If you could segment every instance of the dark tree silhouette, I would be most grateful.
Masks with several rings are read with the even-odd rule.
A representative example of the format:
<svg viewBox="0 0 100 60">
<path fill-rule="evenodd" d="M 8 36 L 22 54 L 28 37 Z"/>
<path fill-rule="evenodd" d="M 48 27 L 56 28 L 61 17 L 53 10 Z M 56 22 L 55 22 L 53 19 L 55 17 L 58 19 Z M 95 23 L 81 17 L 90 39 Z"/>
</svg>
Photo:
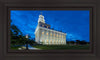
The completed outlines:
<svg viewBox="0 0 100 60">
<path fill-rule="evenodd" d="M 36 44 L 35 39 L 36 38 L 33 39 L 29 39 L 31 38 L 30 34 L 28 37 L 29 37 L 27 40 L 26 38 L 22 33 L 17 27 L 18 26 L 12 25 L 11 26 L 10 30 L 11 36 L 11 45 L 25 45 L 28 39 L 28 44 L 33 45 L 35 42 Z"/>
<path fill-rule="evenodd" d="M 84 40 L 83 40 L 79 42 L 81 43 L 79 44 L 84 45 L 88 43 Z"/>
<path fill-rule="evenodd" d="M 80 40 L 76 40 L 76 44 L 79 45 L 80 44 Z"/>
<path fill-rule="evenodd" d="M 72 44 L 76 43 L 74 41 L 70 41 L 71 45 Z"/>
</svg>

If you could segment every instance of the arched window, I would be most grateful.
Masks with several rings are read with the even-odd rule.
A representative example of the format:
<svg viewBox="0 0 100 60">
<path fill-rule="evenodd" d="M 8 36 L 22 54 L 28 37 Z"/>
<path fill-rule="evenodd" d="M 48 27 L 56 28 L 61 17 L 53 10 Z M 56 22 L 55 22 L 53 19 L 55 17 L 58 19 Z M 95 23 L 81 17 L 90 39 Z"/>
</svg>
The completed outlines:
<svg viewBox="0 0 100 60">
<path fill-rule="evenodd" d="M 57 43 L 58 45 L 58 41 L 57 39 Z"/>
<path fill-rule="evenodd" d="M 52 40 L 50 40 L 50 43 L 52 43 Z"/>
<path fill-rule="evenodd" d="M 55 41 L 54 39 L 54 43 L 55 45 Z"/>
<path fill-rule="evenodd" d="M 57 36 L 58 38 L 58 33 Z"/>
<path fill-rule="evenodd" d="M 55 37 L 55 32 L 54 35 Z"/>
<path fill-rule="evenodd" d="M 62 37 L 63 39 L 63 34 Z"/>
<path fill-rule="evenodd" d="M 48 44 L 48 39 L 47 42 Z"/>
<path fill-rule="evenodd" d="M 48 31 L 46 34 L 48 35 Z"/>
<path fill-rule="evenodd" d="M 52 36 L 52 33 L 50 33 L 50 36 Z"/>
<path fill-rule="evenodd" d="M 44 33 L 44 31 L 42 31 L 42 36 Z"/>
<path fill-rule="evenodd" d="M 48 26 L 47 27 L 48 29 Z"/>
</svg>

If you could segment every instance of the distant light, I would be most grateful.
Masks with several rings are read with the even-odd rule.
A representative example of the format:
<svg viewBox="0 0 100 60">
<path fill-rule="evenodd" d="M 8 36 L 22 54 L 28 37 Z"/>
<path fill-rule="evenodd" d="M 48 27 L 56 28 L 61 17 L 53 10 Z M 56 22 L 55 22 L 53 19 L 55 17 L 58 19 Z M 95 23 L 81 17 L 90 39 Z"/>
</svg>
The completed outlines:
<svg viewBox="0 0 100 60">
<path fill-rule="evenodd" d="M 26 38 L 28 38 L 28 34 L 26 34 Z"/>
</svg>

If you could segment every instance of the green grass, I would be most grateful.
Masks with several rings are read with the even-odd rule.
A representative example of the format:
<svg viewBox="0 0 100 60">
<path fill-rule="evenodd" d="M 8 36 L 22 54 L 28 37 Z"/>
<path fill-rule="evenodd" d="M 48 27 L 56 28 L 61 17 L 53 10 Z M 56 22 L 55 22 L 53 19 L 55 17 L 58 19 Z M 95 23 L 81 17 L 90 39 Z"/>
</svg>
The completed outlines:
<svg viewBox="0 0 100 60">
<path fill-rule="evenodd" d="M 38 48 L 44 50 L 66 50 L 70 49 L 75 50 L 85 50 L 89 49 L 89 45 L 71 45 L 73 46 L 69 45 L 37 45 L 32 47 Z M 17 47 L 11 47 L 11 49 L 15 50 L 19 50 L 17 49 L 21 46 Z"/>
<path fill-rule="evenodd" d="M 21 47 L 19 47 L 11 47 L 11 49 L 15 50 L 19 50 L 17 49 Z"/>
<path fill-rule="evenodd" d="M 38 46 L 33 46 L 33 47 L 45 50 L 63 50 L 67 49 L 65 50 L 72 49 L 80 49 L 84 50 L 89 49 L 89 45 L 72 45 L 74 46 L 66 45 L 36 45 Z"/>
</svg>

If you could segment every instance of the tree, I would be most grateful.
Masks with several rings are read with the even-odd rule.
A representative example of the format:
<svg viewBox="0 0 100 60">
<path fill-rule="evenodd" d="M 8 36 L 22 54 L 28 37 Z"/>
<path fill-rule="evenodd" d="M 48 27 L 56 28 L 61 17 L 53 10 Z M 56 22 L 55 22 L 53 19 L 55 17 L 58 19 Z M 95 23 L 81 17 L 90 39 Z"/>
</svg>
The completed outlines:
<svg viewBox="0 0 100 60">
<path fill-rule="evenodd" d="M 11 45 L 25 45 L 27 43 L 31 45 L 32 45 L 37 42 L 35 42 L 35 38 L 33 39 L 29 39 L 32 37 L 29 35 L 27 40 L 25 36 L 26 35 L 23 35 L 21 31 L 16 27 L 18 26 L 12 25 L 11 26 L 10 32 L 11 34 Z"/>
<path fill-rule="evenodd" d="M 20 35 L 22 35 L 22 33 L 17 27 L 16 25 L 15 27 L 14 23 L 12 26 L 11 24 L 11 31 L 13 31 L 13 34 L 17 36 L 20 32 Z"/>
<path fill-rule="evenodd" d="M 74 41 L 70 41 L 71 45 L 72 44 L 76 43 Z"/>
<path fill-rule="evenodd" d="M 76 44 L 79 45 L 80 44 L 80 40 L 76 40 Z"/>
<path fill-rule="evenodd" d="M 88 43 L 84 40 L 83 40 L 79 42 L 81 43 L 79 44 L 84 45 Z"/>
<path fill-rule="evenodd" d="M 29 40 L 29 44 L 32 45 L 35 43 L 37 43 L 33 40 Z"/>
<path fill-rule="evenodd" d="M 22 33 L 17 27 L 17 25 L 16 27 L 13 23 L 13 26 L 12 24 L 10 29 L 11 37 L 11 44 L 15 45 L 18 44 L 22 45 L 23 43 L 23 37 Z M 19 33 L 20 33 L 20 34 L 19 35 Z"/>
</svg>

